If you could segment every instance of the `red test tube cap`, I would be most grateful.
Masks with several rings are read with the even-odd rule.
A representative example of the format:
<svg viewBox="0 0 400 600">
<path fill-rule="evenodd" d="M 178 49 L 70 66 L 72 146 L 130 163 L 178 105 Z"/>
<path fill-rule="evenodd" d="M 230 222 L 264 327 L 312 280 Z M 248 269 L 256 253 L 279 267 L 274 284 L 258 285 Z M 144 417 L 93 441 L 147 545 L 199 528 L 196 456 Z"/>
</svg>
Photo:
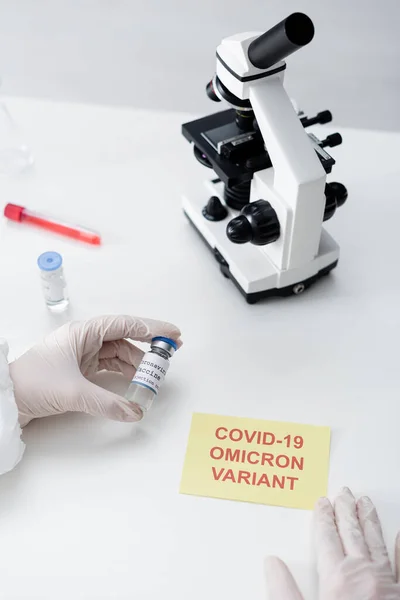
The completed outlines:
<svg viewBox="0 0 400 600">
<path fill-rule="evenodd" d="M 9 203 L 5 206 L 4 211 L 4 216 L 9 219 L 17 222 L 21 221 L 22 214 L 24 209 L 24 207 L 17 205 Z"/>
</svg>

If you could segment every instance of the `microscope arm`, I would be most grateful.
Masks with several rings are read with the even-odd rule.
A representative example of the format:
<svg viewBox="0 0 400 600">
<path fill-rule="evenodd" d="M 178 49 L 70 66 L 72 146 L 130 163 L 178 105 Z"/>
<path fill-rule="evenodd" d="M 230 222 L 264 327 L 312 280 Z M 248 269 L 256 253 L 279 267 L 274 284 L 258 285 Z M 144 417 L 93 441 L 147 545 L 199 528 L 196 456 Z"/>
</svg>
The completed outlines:
<svg viewBox="0 0 400 600">
<path fill-rule="evenodd" d="M 249 88 L 249 98 L 262 135 L 273 165 L 274 174 L 273 187 L 275 198 L 267 198 L 278 214 L 282 213 L 282 207 L 287 214 L 287 232 L 286 239 L 291 241 L 278 261 L 280 268 L 294 268 L 313 260 L 318 252 L 325 206 L 325 188 L 326 174 L 284 88 L 281 75 L 274 75 L 261 82 L 255 82 Z M 269 247 L 264 248 L 269 254 Z"/>
</svg>

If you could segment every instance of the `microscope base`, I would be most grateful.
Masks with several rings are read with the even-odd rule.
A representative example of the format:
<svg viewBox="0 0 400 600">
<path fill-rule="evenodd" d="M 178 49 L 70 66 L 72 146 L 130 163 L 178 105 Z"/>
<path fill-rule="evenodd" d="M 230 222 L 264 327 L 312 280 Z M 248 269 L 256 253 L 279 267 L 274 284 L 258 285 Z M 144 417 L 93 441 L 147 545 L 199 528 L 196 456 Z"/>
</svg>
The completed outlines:
<svg viewBox="0 0 400 600">
<path fill-rule="evenodd" d="M 224 276 L 231 279 L 250 305 L 262 299 L 270 297 L 286 297 L 293 294 L 298 295 L 304 291 L 319 279 L 327 274 L 336 267 L 339 257 L 339 247 L 330 235 L 322 228 L 319 252 L 313 261 L 303 267 L 281 271 L 273 264 L 261 247 L 248 244 L 239 245 L 231 243 L 226 235 L 226 226 L 229 220 L 239 213 L 229 208 L 227 217 L 221 221 L 209 221 L 203 215 L 203 209 L 208 199 L 211 194 L 198 193 L 192 195 L 190 201 L 186 195 L 183 199 L 183 211 L 191 224 L 202 238 L 212 252 L 219 265 Z M 220 186 L 214 182 L 207 182 L 207 188 L 222 199 L 220 192 Z"/>
</svg>

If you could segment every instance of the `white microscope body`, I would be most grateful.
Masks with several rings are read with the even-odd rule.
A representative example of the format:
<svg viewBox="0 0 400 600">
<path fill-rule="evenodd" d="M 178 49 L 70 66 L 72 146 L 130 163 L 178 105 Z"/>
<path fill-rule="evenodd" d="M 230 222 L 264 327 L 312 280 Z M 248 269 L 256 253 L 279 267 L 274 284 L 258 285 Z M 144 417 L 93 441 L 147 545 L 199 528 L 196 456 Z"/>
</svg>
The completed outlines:
<svg viewBox="0 0 400 600">
<path fill-rule="evenodd" d="M 216 171 L 219 178 L 206 182 L 206 193 L 199 191 L 184 197 L 183 204 L 184 212 L 214 252 L 225 275 L 231 277 L 250 303 L 270 295 L 287 295 L 301 292 L 319 277 L 328 273 L 338 263 L 339 247 L 321 225 L 348 196 L 343 185 L 336 183 L 331 191 L 326 183 L 325 163 L 331 165 L 335 162 L 322 148 L 325 143 L 305 133 L 306 119 L 300 119 L 283 86 L 285 63 L 280 57 L 284 57 L 311 41 L 314 31 L 312 23 L 304 14 L 295 13 L 266 33 L 243 33 L 224 39 L 218 48 L 216 75 L 207 90 L 212 100 L 227 100 L 236 110 L 236 122 L 245 122 L 243 131 L 224 122 L 220 127 L 216 120 L 208 130 L 207 118 L 192 123 L 204 124 L 204 131 L 185 132 L 192 124 L 183 125 L 184 135 L 196 145 L 199 160 Z M 261 167 L 263 159 L 267 167 L 253 170 L 245 149 L 261 134 L 263 146 L 254 160 Z M 238 200 L 233 192 L 246 188 L 246 183 L 250 183 L 249 196 Z M 238 170 L 235 181 L 225 173 L 231 167 Z M 241 145 L 243 149 L 242 155 L 234 154 Z M 206 203 L 210 198 L 209 215 Z"/>
</svg>

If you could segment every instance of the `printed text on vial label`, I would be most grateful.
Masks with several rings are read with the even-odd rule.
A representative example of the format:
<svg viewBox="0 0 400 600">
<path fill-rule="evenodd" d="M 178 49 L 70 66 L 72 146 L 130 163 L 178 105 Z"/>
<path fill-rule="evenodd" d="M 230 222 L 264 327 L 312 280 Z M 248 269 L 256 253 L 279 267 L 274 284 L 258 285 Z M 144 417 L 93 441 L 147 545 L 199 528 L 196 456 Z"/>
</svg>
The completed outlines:
<svg viewBox="0 0 400 600">
<path fill-rule="evenodd" d="M 163 358 L 153 353 L 146 353 L 133 379 L 133 383 L 141 384 L 152 389 L 155 394 L 157 394 L 168 370 L 169 366 L 169 362 Z"/>
</svg>

